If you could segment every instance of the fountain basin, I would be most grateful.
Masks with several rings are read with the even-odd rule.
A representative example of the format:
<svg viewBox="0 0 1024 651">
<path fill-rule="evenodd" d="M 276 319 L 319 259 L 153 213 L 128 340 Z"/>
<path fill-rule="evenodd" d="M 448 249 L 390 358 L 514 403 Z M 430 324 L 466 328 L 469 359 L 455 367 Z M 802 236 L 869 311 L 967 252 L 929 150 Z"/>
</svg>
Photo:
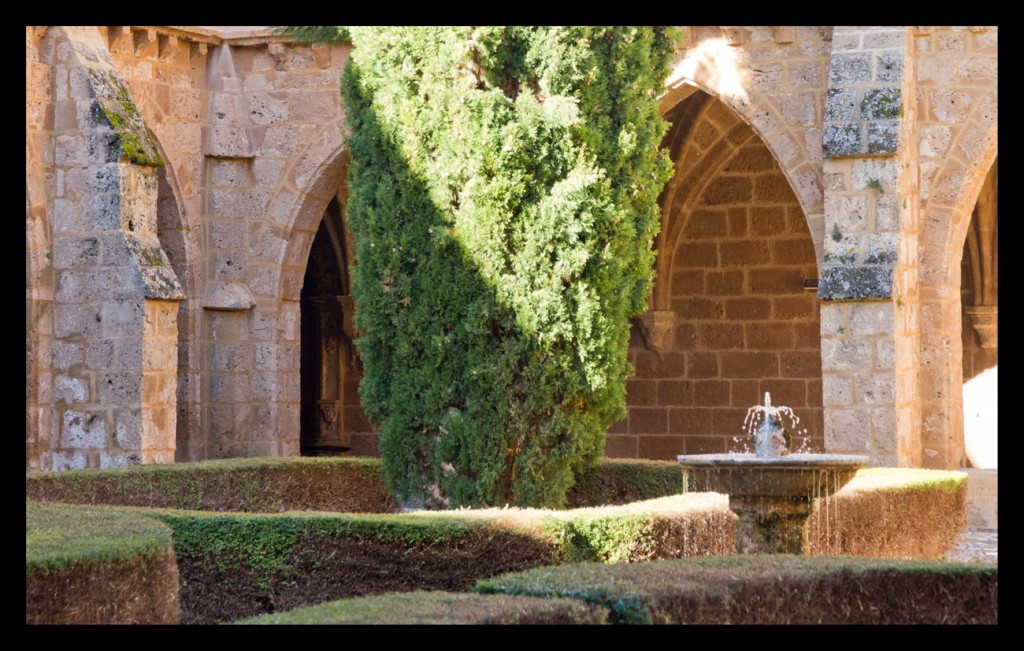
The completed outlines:
<svg viewBox="0 0 1024 651">
<path fill-rule="evenodd" d="M 776 457 L 760 457 L 753 454 L 711 454 L 707 455 L 680 455 L 678 459 L 684 471 L 699 490 L 729 494 L 730 508 L 739 518 L 737 526 L 737 552 L 742 553 L 780 553 L 805 554 L 807 549 L 806 521 L 813 509 L 814 500 L 832 495 L 853 478 L 857 470 L 867 465 L 868 457 L 855 455 L 798 454 Z"/>
</svg>

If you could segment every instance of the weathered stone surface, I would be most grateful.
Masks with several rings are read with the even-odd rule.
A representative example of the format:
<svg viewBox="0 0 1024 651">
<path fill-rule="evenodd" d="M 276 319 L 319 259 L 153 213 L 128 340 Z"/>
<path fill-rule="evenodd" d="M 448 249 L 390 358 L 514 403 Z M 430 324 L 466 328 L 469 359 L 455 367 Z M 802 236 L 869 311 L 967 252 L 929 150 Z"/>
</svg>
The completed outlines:
<svg viewBox="0 0 1024 651">
<path fill-rule="evenodd" d="M 902 114 L 902 95 L 900 89 L 895 87 L 869 89 L 864 92 L 860 105 L 860 117 L 871 120 L 881 119 L 892 120 L 898 119 Z"/>
<path fill-rule="evenodd" d="M 863 147 L 860 124 L 856 122 L 838 122 L 830 124 L 826 124 L 823 130 L 823 154 L 830 157 L 845 156 L 852 156 L 860 153 Z"/>
<path fill-rule="evenodd" d="M 77 449 L 99 449 L 107 446 L 107 423 L 102 414 L 89 412 L 68 410 L 64 412 L 61 436 L 61 445 L 66 448 Z"/>
<path fill-rule="evenodd" d="M 863 83 L 871 80 L 871 55 L 865 53 L 845 54 L 833 55 L 829 72 L 829 83 L 841 85 Z"/>
<path fill-rule="evenodd" d="M 852 89 L 834 87 L 826 89 L 826 97 L 825 112 L 824 116 L 826 121 L 849 121 L 856 118 L 856 104 L 857 92 Z"/>
<path fill-rule="evenodd" d="M 862 267 L 833 267 L 825 268 L 819 280 L 818 297 L 822 300 L 853 300 L 889 298 L 891 296 L 893 271 L 891 266 L 864 266 Z"/>
<path fill-rule="evenodd" d="M 867 123 L 868 137 L 868 153 L 873 154 L 893 154 L 897 152 L 898 148 L 898 144 L 899 124 L 898 120 L 873 120 Z"/>
<path fill-rule="evenodd" d="M 903 77 L 903 57 L 902 52 L 887 52 L 876 55 L 875 60 L 875 81 L 884 83 L 901 82 Z"/>
</svg>

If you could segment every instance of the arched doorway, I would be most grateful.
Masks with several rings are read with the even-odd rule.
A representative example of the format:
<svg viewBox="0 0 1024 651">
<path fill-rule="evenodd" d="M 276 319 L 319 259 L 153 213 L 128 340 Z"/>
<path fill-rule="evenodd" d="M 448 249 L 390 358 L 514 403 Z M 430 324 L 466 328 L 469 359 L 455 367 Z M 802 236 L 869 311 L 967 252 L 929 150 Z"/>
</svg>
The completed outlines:
<svg viewBox="0 0 1024 651">
<path fill-rule="evenodd" d="M 637 372 L 627 383 L 627 418 L 610 429 L 606 451 L 609 456 L 674 459 L 677 454 L 717 453 L 741 449 L 745 443 L 742 428 L 748 407 L 760 403 L 765 392 L 771 392 L 773 404 L 790 406 L 801 419 L 794 445 L 797 449 L 818 451 L 824 448 L 819 303 L 814 289 L 818 271 L 814 245 L 802 207 L 781 167 L 762 138 L 739 115 L 719 99 L 697 89 L 664 115 L 673 124 L 661 145 L 669 150 L 677 172 L 662 195 L 662 231 L 657 243 L 659 260 L 652 310 L 642 317 L 631 340 L 629 356 Z"/>
<path fill-rule="evenodd" d="M 346 322 L 351 323 L 351 304 L 349 296 L 348 259 L 340 204 L 336 198 L 329 203 L 314 239 L 309 256 L 300 297 L 301 323 L 300 382 L 300 454 L 314 456 L 335 455 L 347 452 L 351 446 L 351 434 L 345 423 L 347 387 L 352 379 L 355 360 Z"/>
<path fill-rule="evenodd" d="M 964 439 L 967 461 L 973 468 L 997 468 L 997 380 L 998 358 L 997 335 L 998 293 L 998 180 L 997 159 L 988 172 L 971 217 L 964 245 L 961 267 L 961 330 L 963 357 L 963 387 Z"/>
</svg>

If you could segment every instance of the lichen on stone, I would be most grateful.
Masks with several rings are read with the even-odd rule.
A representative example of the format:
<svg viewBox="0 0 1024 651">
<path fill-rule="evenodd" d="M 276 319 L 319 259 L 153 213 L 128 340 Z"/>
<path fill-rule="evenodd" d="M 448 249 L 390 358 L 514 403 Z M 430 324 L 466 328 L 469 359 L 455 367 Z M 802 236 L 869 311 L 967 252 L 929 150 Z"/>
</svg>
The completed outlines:
<svg viewBox="0 0 1024 651">
<path fill-rule="evenodd" d="M 848 156 L 861 154 L 861 144 L 859 123 L 840 123 L 826 124 L 823 133 L 823 153 L 828 157 Z"/>
<path fill-rule="evenodd" d="M 843 300 L 884 299 L 891 298 L 893 269 L 888 265 L 850 267 L 844 266 L 827 267 L 823 270 L 819 283 L 818 298 L 822 300 L 838 301 Z"/>
<path fill-rule="evenodd" d="M 872 89 L 865 91 L 860 107 L 863 119 L 899 119 L 902 114 L 902 99 L 900 87 L 885 87 Z"/>
<path fill-rule="evenodd" d="M 158 167 L 163 165 L 163 161 L 157 149 L 155 141 L 144 120 L 131 98 L 124 83 L 116 73 L 93 69 L 89 71 L 92 85 L 96 98 L 90 111 L 94 124 L 107 126 L 115 132 L 117 143 L 122 151 L 119 158 L 122 162 L 127 162 L 149 167 Z M 109 143 L 113 149 L 114 139 Z"/>
</svg>

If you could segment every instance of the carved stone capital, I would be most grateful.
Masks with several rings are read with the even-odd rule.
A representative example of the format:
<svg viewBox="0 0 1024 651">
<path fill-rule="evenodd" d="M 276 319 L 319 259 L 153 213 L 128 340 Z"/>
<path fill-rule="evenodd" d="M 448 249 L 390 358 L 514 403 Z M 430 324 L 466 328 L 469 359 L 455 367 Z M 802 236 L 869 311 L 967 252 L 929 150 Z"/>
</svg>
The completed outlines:
<svg viewBox="0 0 1024 651">
<path fill-rule="evenodd" d="M 638 319 L 641 331 L 648 349 L 657 352 L 664 351 L 668 336 L 674 324 L 675 314 L 672 310 L 649 310 L 641 315 Z"/>
<path fill-rule="evenodd" d="M 998 322 L 998 306 L 993 305 L 989 306 L 969 306 L 964 309 L 974 329 L 977 333 L 982 348 L 997 348 Z"/>
</svg>

